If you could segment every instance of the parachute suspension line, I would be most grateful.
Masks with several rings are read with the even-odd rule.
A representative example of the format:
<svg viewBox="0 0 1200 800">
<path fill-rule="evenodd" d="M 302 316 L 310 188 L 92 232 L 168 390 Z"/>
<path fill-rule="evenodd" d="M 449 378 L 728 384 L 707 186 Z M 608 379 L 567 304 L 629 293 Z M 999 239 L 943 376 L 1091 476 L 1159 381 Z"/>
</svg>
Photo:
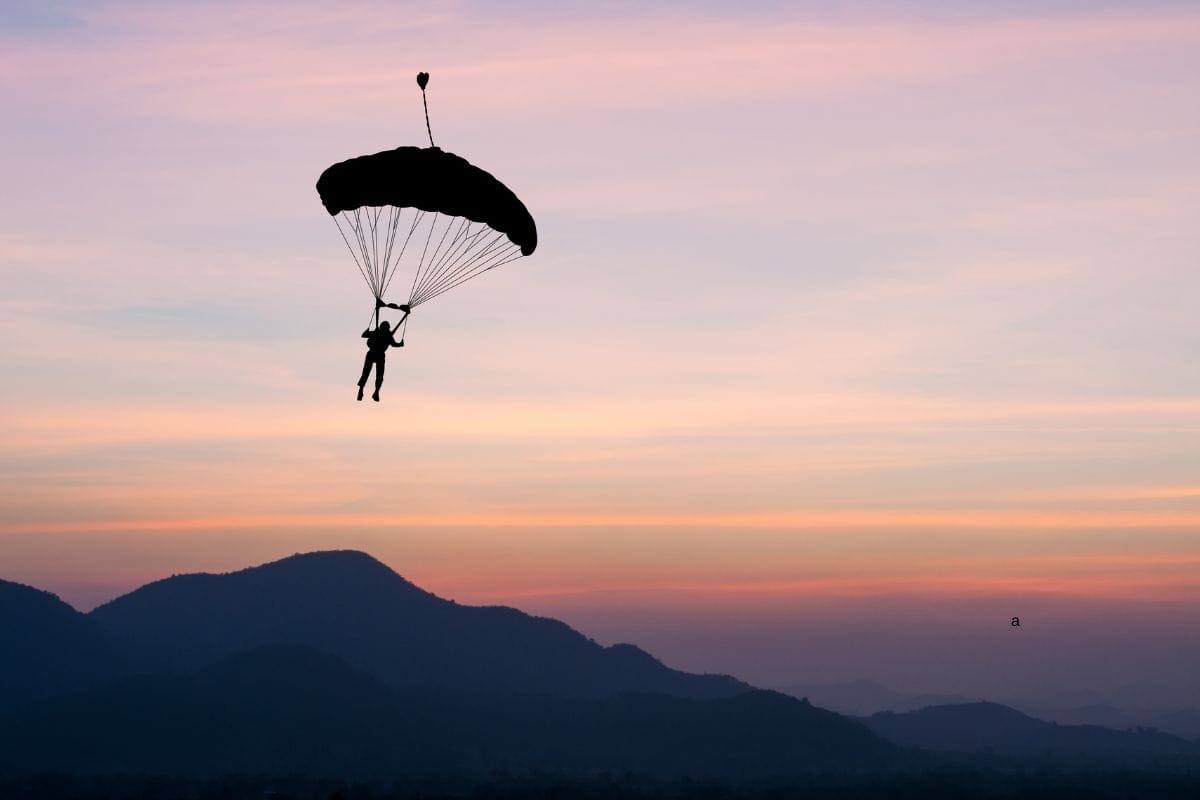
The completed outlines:
<svg viewBox="0 0 1200 800">
<path fill-rule="evenodd" d="M 467 268 L 476 263 L 482 258 L 486 258 L 498 244 L 503 234 L 494 235 L 480 250 L 470 250 L 462 254 L 431 280 L 427 280 L 419 293 L 418 302 L 422 301 L 446 283 L 454 280 Z"/>
<path fill-rule="evenodd" d="M 506 251 L 506 255 L 498 256 L 498 260 L 481 268 L 472 271 L 456 280 L 422 296 L 418 303 L 424 303 L 471 280 L 487 271 L 499 267 L 523 257 L 518 248 L 514 248 Z"/>
<path fill-rule="evenodd" d="M 454 280 L 461 274 L 464 268 L 468 268 L 482 258 L 486 258 L 499 241 L 503 238 L 503 234 L 494 234 L 479 250 L 474 247 L 480 243 L 479 237 L 470 243 L 473 245 L 452 261 L 447 263 L 444 268 L 424 282 L 416 299 L 418 303 L 422 302 L 434 293 L 443 285 Z"/>
<path fill-rule="evenodd" d="M 402 260 L 408 244 L 417 228 L 424 217 L 426 212 L 420 210 L 414 209 L 414 215 L 413 220 L 400 251 L 395 260 L 395 265 L 384 287 L 384 291 L 386 292 L 395 276 L 398 270 L 396 269 Z M 414 275 L 414 284 L 416 279 Z"/>
<path fill-rule="evenodd" d="M 426 264 L 426 257 L 433 234 L 436 228 L 437 220 L 440 215 L 439 212 L 434 212 L 427 237 L 427 239 L 417 266 L 417 278 L 414 280 L 417 281 L 425 268 Z M 411 301 L 408 305 L 412 306 Z"/>
<path fill-rule="evenodd" d="M 413 297 L 418 296 L 423 286 L 427 283 L 439 260 L 438 254 L 453 223 L 453 218 L 446 217 L 446 228 L 439 240 L 439 244 L 431 252 L 427 249 L 422 254 L 409 303 L 411 307 Z M 434 227 L 437 223 L 436 217 L 431 225 L 430 236 L 434 233 Z"/>
<path fill-rule="evenodd" d="M 367 274 L 367 284 L 374 292 L 374 267 L 371 263 L 371 255 L 362 244 L 361 220 L 355 210 L 355 217 L 351 227 L 354 232 L 354 240 L 359 249 L 359 256 L 362 260 L 362 268 Z"/>
<path fill-rule="evenodd" d="M 334 216 L 335 224 L 360 273 L 376 298 L 382 299 L 400 269 L 405 253 L 428 216 L 428 229 L 411 285 L 408 306 L 414 308 L 490 270 L 521 257 L 520 248 L 509 240 L 506 234 L 495 231 L 483 223 L 415 209 L 410 219 L 404 218 L 404 208 L 390 207 L 385 219 L 384 207 L 363 207 Z M 339 217 L 344 217 L 357 243 L 356 249 Z M 397 246 L 401 224 L 408 225 L 403 242 Z M 377 308 L 372 315 L 378 327 L 379 317 Z M 406 331 L 407 317 L 401 329 Z"/>
<path fill-rule="evenodd" d="M 350 244 L 348 238 L 343 230 L 340 222 L 338 216 L 334 216 L 333 218 L 341 236 L 351 254 L 356 266 L 363 277 L 369 288 L 372 288 L 371 281 L 359 260 L 358 255 Z M 347 225 L 349 225 L 349 219 L 347 215 Z"/>
<path fill-rule="evenodd" d="M 367 256 L 369 261 L 372 265 L 373 275 L 373 279 L 378 286 L 379 274 L 379 268 L 377 255 L 373 244 L 374 236 L 373 226 L 370 225 L 372 211 L 366 208 L 365 218 L 362 226 L 364 243 L 367 249 Z"/>
<path fill-rule="evenodd" d="M 447 217 L 447 221 L 438 244 L 433 253 L 429 256 L 428 265 L 431 271 L 439 259 L 439 255 L 442 251 L 442 249 L 445 244 L 446 238 L 454 224 L 453 218 Z M 462 223 L 460 221 L 460 229 Z"/>
<path fill-rule="evenodd" d="M 396 265 L 392 262 L 391 257 L 397 227 L 402 210 L 390 205 L 388 208 L 389 218 L 385 235 L 385 247 L 383 261 L 384 272 L 383 277 L 383 287 L 385 292 L 389 277 L 389 270 L 394 272 Z"/>
<path fill-rule="evenodd" d="M 403 215 L 403 208 L 392 207 L 392 223 L 390 231 L 388 248 L 386 258 L 392 265 L 391 270 L 384 284 L 385 291 L 391 277 L 395 272 L 399 264 L 399 258 L 392 262 L 395 245 L 399 228 Z"/>
<path fill-rule="evenodd" d="M 372 291 L 377 298 L 379 289 L 378 280 L 377 269 L 375 265 L 371 263 L 370 256 L 370 250 L 366 242 L 365 235 L 363 231 L 361 209 L 354 209 L 354 228 L 360 251 L 371 277 L 369 284 Z"/>
<path fill-rule="evenodd" d="M 432 288 L 436 290 L 448 283 L 455 282 L 463 276 L 481 271 L 505 256 L 514 247 L 505 235 L 491 237 L 477 252 L 473 253 L 471 258 L 463 261 L 457 268 L 449 272 Z"/>
<path fill-rule="evenodd" d="M 373 274 L 368 255 L 363 249 L 360 231 L 360 222 L 359 213 L 356 208 L 352 215 L 347 212 L 347 218 L 350 224 L 355 237 L 355 244 L 362 259 L 364 268 L 368 275 L 368 284 L 373 292 L 374 286 Z"/>
<path fill-rule="evenodd" d="M 436 280 L 432 282 L 430 288 L 436 287 L 446 282 L 451 281 L 480 261 L 487 258 L 498 247 L 502 246 L 506 239 L 504 235 L 496 232 L 483 246 L 480 250 L 473 252 L 469 249 L 445 270 Z M 472 245 L 478 244 L 477 240 Z"/>
<path fill-rule="evenodd" d="M 474 233 L 471 232 L 471 221 L 464 218 L 465 225 L 461 223 L 450 248 L 446 252 L 436 263 L 418 288 L 417 293 L 421 293 L 423 289 L 438 281 L 448 269 L 452 269 L 467 255 L 477 242 L 478 238 L 488 229 L 486 225 L 481 225 L 480 229 Z"/>
<path fill-rule="evenodd" d="M 387 249 L 388 238 L 390 227 L 390 216 L 388 220 L 384 222 L 378 235 L 380 241 L 376 251 L 377 257 L 382 254 L 382 258 L 378 261 L 381 269 L 381 288 L 385 279 L 389 265 Z M 376 215 L 377 221 L 382 219 L 385 209 L 384 207 L 380 207 Z M 386 207 L 389 214 L 393 213 L 391 207 Z M 381 254 L 379 248 L 383 248 Z"/>
<path fill-rule="evenodd" d="M 436 273 L 430 275 L 423 282 L 418 294 L 424 296 L 425 290 L 437 285 L 445 278 L 453 275 L 464 265 L 481 257 L 485 257 L 490 248 L 502 238 L 503 234 L 493 231 L 485 225 L 481 225 L 478 231 L 473 234 L 468 232 L 463 238 L 461 243 L 466 245 L 465 249 L 461 249 L 442 260 Z M 484 236 L 489 232 L 494 234 L 490 240 L 484 240 Z M 481 241 L 486 241 L 481 250 L 475 250 Z"/>
<path fill-rule="evenodd" d="M 477 251 L 473 252 L 469 249 L 435 279 L 426 283 L 419 295 L 417 302 L 423 302 L 450 287 L 455 286 L 494 266 L 502 255 L 511 252 L 511 248 L 516 246 L 509 243 L 505 234 L 497 232 Z"/>
<path fill-rule="evenodd" d="M 458 250 L 463 230 L 469 221 L 465 218 L 460 218 L 457 229 L 445 251 L 440 250 L 453 223 L 448 224 L 438 248 L 429 259 L 428 267 L 421 282 L 421 286 L 425 285 L 437 275 L 442 265 L 452 254 Z"/>
<path fill-rule="evenodd" d="M 356 220 L 358 227 L 360 246 L 365 260 L 369 265 L 372 276 L 372 288 L 378 297 L 379 277 L 379 268 L 376 260 L 372 259 L 372 249 L 367 240 L 366 222 L 370 220 L 370 211 L 366 215 L 366 221 L 364 223 L 362 209 L 356 209 Z"/>
<path fill-rule="evenodd" d="M 489 270 L 494 270 L 498 266 L 502 266 L 523 257 L 520 247 L 514 245 L 501 248 L 489 258 L 482 260 L 476 260 L 472 268 L 461 276 L 448 283 L 444 282 L 435 289 L 421 295 L 419 302 L 426 302 L 474 278 L 478 277 Z"/>
<path fill-rule="evenodd" d="M 377 233 L 377 226 L 384 213 L 384 207 L 379 207 L 375 214 L 372 229 L 373 239 L 377 240 L 375 247 L 376 258 L 381 270 L 381 289 L 383 279 L 386 275 L 388 264 L 386 256 L 386 241 L 387 227 Z M 384 258 L 379 261 L 380 249 L 381 245 L 384 250 Z"/>
<path fill-rule="evenodd" d="M 517 246 L 502 248 L 487 260 L 478 262 L 473 268 L 450 283 L 441 285 L 431 297 L 441 294 L 477 277 L 483 273 L 524 257 Z"/>
<path fill-rule="evenodd" d="M 382 289 L 382 280 L 383 272 L 386 268 L 386 263 L 381 262 L 379 258 L 378 222 L 383 210 L 381 206 L 367 211 L 367 217 L 370 228 L 372 246 L 373 260 L 376 268 L 377 280 L 378 284 Z"/>
<path fill-rule="evenodd" d="M 424 218 L 426 212 L 419 210 L 415 216 L 413 224 L 409 234 L 410 239 L 412 234 L 416 229 Z M 419 275 L 419 271 L 414 269 L 414 274 L 413 283 L 415 284 Z M 410 288 L 410 298 L 412 293 Z M 407 247 L 407 240 L 405 245 Z"/>
<path fill-rule="evenodd" d="M 386 264 L 381 264 L 379 257 L 379 252 L 377 230 L 379 217 L 382 211 L 382 207 L 367 211 L 367 216 L 370 227 L 372 246 L 373 259 L 376 266 L 377 280 L 382 281 L 382 270 L 386 268 Z"/>
</svg>

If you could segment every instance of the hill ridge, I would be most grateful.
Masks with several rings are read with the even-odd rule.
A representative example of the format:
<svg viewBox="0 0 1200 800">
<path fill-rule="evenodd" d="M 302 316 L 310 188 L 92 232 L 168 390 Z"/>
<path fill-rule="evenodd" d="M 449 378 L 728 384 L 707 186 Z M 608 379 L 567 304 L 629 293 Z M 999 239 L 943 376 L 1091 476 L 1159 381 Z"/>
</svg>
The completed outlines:
<svg viewBox="0 0 1200 800">
<path fill-rule="evenodd" d="M 153 581 L 94 609 L 89 616 L 119 635 L 158 643 L 171 655 L 170 666 L 185 669 L 244 648 L 275 643 L 302 644 L 340 655 L 352 665 L 392 684 L 422 683 L 472 689 L 534 691 L 594 697 L 626 691 L 651 691 L 698 697 L 728 696 L 752 688 L 730 676 L 690 674 L 671 669 L 646 651 L 632 644 L 602 646 L 560 620 L 532 615 L 508 606 L 472 606 L 446 600 L 415 585 L 369 554 L 351 550 L 306 552 L 229 573 L 190 573 Z"/>
</svg>

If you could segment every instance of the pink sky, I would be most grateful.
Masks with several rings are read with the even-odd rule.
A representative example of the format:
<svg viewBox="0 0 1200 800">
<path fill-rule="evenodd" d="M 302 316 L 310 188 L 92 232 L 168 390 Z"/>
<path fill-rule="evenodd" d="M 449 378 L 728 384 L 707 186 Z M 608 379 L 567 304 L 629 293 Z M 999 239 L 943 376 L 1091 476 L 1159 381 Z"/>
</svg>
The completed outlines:
<svg viewBox="0 0 1200 800">
<path fill-rule="evenodd" d="M 683 4 L 598 4 L 574 12 L 543 4 L 376 4 L 107 2 L 18 4 L 0 16 L 0 83 L 6 122 L 0 226 L 0 370 L 0 576 L 54 590 L 83 609 L 166 573 L 234 568 L 325 546 L 365 548 L 429 590 L 467 602 L 499 602 L 562 618 L 603 641 L 633 640 L 684 669 L 728 671 L 767 684 L 866 677 L 916 690 L 1005 691 L 1056 682 L 1170 682 L 1197 693 L 1176 664 L 1200 658 L 1200 381 L 1195 298 L 1200 287 L 1200 12 L 1183 4 L 937 4 L 771 5 L 705 9 Z M 352 401 L 370 298 L 312 187 L 322 169 L 341 158 L 425 140 L 413 73 L 428 69 L 434 139 L 495 173 L 523 198 L 539 223 L 539 251 L 419 308 L 378 405 Z M 966 640 L 995 660 L 958 664 L 945 655 Z M 1030 620 L 1015 647 L 1006 622 L 1016 613 Z M 1102 665 L 1105 647 L 1127 655 Z"/>
</svg>

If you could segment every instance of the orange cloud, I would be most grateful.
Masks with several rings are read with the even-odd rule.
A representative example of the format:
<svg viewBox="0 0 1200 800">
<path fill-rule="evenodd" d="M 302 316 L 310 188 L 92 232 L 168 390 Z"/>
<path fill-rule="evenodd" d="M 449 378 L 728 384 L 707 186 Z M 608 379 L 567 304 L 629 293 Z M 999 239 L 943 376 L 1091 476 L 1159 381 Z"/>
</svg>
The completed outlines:
<svg viewBox="0 0 1200 800">
<path fill-rule="evenodd" d="M 979 430 L 984 426 L 1054 424 L 1054 430 L 1112 430 L 1124 425 L 1180 432 L 1200 427 L 1200 398 L 1150 398 L 1083 400 L 949 398 L 839 392 L 796 394 L 783 385 L 776 392 L 765 386 L 754 392 L 714 388 L 699 396 L 665 396 L 651 406 L 640 397 L 579 398 L 569 403 L 526 397 L 511 400 L 420 394 L 407 390 L 404 415 L 338 415 L 311 404 L 308 408 L 266 406 L 229 408 L 93 407 L 53 405 L 34 408 L 12 408 L 0 452 L 53 449 L 68 450 L 120 443 L 247 439 L 398 436 L 402 438 L 560 436 L 586 438 L 724 432 L 728 435 L 809 431 L 902 429 L 906 433 Z M 326 389 L 332 400 L 345 394 Z"/>
<path fill-rule="evenodd" d="M 836 511 L 693 515 L 689 514 L 578 516 L 467 514 L 453 513 L 430 515 L 330 513 L 229 516 L 222 515 L 155 519 L 130 519 L 52 523 L 7 523 L 0 527 L 0 533 L 22 533 L 146 531 L 288 528 L 383 528 L 428 527 L 523 528 L 638 527 L 816 530 L 857 529 L 1000 529 L 1014 532 L 1048 530 L 1200 528 L 1200 511 L 1124 511 L 1102 512 L 997 510 L 958 511 L 848 510 Z"/>
</svg>

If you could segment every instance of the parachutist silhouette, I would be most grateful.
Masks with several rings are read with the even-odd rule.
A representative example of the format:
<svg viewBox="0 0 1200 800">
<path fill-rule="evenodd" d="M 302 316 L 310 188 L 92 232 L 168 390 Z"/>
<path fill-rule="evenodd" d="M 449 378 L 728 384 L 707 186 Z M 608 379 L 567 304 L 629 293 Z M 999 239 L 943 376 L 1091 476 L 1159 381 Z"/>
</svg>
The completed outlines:
<svg viewBox="0 0 1200 800">
<path fill-rule="evenodd" d="M 537 246 L 536 221 L 516 194 L 491 174 L 434 145 L 425 94 L 430 75 L 422 71 L 417 77 L 425 111 L 429 147 L 403 146 L 334 163 L 319 176 L 316 188 L 324 207 L 334 221 L 358 271 L 376 299 L 375 331 L 363 331 L 369 348 L 359 385 L 359 401 L 373 364 L 376 370 L 376 391 L 372 398 L 378 401 L 387 348 L 404 344 L 394 340 L 395 330 L 404 323 L 411 308 L 431 300 L 491 270 L 533 253 Z M 399 271 L 407 271 L 411 277 L 408 301 L 403 305 L 383 302 L 382 298 Z M 402 311 L 405 316 L 394 326 L 381 325 L 377 311 L 385 307 Z"/>
<path fill-rule="evenodd" d="M 361 376 L 358 382 L 357 400 L 361 401 L 366 383 L 373 365 L 375 370 L 375 388 L 371 398 L 378 403 L 380 399 L 379 392 L 383 381 L 387 350 L 391 347 L 404 347 L 403 338 L 398 343 L 394 338 L 394 332 L 387 321 L 382 321 L 373 331 L 369 328 L 363 331 L 362 337 L 367 339 L 368 352 L 365 357 Z M 385 304 L 377 300 L 378 305 L 404 311 L 404 316 L 397 324 L 397 328 L 407 318 L 410 309 L 407 305 Z"/>
</svg>

